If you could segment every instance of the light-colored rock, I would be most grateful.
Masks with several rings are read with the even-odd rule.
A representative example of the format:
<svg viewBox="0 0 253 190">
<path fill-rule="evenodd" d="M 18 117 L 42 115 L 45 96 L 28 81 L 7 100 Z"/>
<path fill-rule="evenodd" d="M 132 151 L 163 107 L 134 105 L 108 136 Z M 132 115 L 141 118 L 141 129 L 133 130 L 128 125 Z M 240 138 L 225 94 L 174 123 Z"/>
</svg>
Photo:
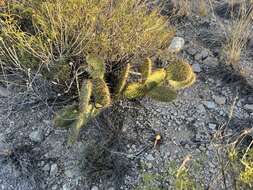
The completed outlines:
<svg viewBox="0 0 253 190">
<path fill-rule="evenodd" d="M 222 105 L 226 103 L 226 98 L 222 96 L 215 96 L 214 94 L 213 98 L 216 103 L 220 105 Z"/>
<path fill-rule="evenodd" d="M 44 171 L 49 171 L 50 170 L 50 166 L 51 165 L 47 164 L 41 169 Z"/>
<path fill-rule="evenodd" d="M 253 104 L 246 104 L 244 107 L 246 110 L 251 111 L 253 112 Z"/>
<path fill-rule="evenodd" d="M 38 131 L 34 131 L 29 134 L 29 137 L 32 141 L 37 142 L 41 142 L 43 138 L 43 135 L 41 130 L 36 130 Z"/>
<path fill-rule="evenodd" d="M 198 73 L 202 71 L 201 66 L 200 68 L 200 64 L 196 63 L 192 65 L 192 68 L 194 72 Z"/>
<path fill-rule="evenodd" d="M 185 40 L 181 37 L 174 37 L 169 47 L 169 51 L 176 53 L 180 52 L 183 48 L 185 43 Z"/>
<path fill-rule="evenodd" d="M 0 86 L 0 97 L 7 97 L 11 95 L 11 92 L 5 88 Z"/>
<path fill-rule="evenodd" d="M 92 190 L 98 190 L 100 189 L 96 186 L 92 186 L 91 189 Z"/>
<path fill-rule="evenodd" d="M 53 164 L 51 165 L 50 174 L 51 176 L 55 176 L 56 175 L 58 171 L 58 167 L 57 164 Z"/>
<path fill-rule="evenodd" d="M 216 106 L 214 102 L 210 101 L 204 101 L 202 102 L 207 108 L 212 109 L 214 109 Z"/>
<path fill-rule="evenodd" d="M 208 126 L 209 129 L 214 130 L 216 129 L 217 125 L 213 123 L 209 123 Z"/>
<path fill-rule="evenodd" d="M 155 160 L 155 159 L 152 154 L 148 154 L 146 158 L 148 161 L 152 161 Z"/>
</svg>

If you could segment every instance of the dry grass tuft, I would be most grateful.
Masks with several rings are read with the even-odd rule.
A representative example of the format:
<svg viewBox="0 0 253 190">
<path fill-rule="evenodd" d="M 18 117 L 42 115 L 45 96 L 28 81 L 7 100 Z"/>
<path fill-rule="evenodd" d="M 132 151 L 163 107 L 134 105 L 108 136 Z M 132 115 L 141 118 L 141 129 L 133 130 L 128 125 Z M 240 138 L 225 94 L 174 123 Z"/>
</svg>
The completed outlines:
<svg viewBox="0 0 253 190">
<path fill-rule="evenodd" d="M 233 17 L 233 19 L 231 22 L 230 27 L 227 28 L 227 42 L 224 47 L 224 50 L 226 58 L 226 63 L 229 64 L 234 65 L 240 61 L 241 54 L 243 49 L 247 43 L 249 37 L 252 29 L 253 21 L 253 5 L 251 2 L 248 7 L 247 5 L 244 1 L 244 3 L 242 3 L 239 11 L 239 15 L 237 17 Z"/>
</svg>

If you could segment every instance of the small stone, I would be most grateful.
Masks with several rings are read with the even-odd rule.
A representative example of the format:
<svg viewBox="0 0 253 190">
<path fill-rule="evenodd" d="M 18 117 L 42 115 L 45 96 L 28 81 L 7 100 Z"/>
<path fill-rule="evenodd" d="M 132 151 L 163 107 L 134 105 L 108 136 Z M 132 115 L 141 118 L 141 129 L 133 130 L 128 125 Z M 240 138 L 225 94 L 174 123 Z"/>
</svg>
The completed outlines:
<svg viewBox="0 0 253 190">
<path fill-rule="evenodd" d="M 174 37 L 169 47 L 169 51 L 176 53 L 177 53 L 183 49 L 185 42 L 183 38 L 181 37 Z"/>
<path fill-rule="evenodd" d="M 214 94 L 213 98 L 216 103 L 220 105 L 222 105 L 226 103 L 226 98 L 222 96 L 215 96 Z"/>
<path fill-rule="evenodd" d="M 188 50 L 187 48 L 187 53 L 193 56 L 196 55 L 197 51 L 195 48 L 189 48 Z"/>
<path fill-rule="evenodd" d="M 92 186 L 91 189 L 92 190 L 98 190 L 100 189 L 96 186 Z"/>
<path fill-rule="evenodd" d="M 108 190 L 115 190 L 115 188 L 113 187 L 109 187 Z"/>
<path fill-rule="evenodd" d="M 206 58 L 203 62 L 206 66 L 207 65 L 211 67 L 217 67 L 218 65 L 218 59 L 214 57 L 210 57 L 210 56 Z"/>
<path fill-rule="evenodd" d="M 52 190 L 57 190 L 57 185 L 53 185 L 52 188 Z"/>
<path fill-rule="evenodd" d="M 70 190 L 70 188 L 68 184 L 64 184 L 62 188 L 62 190 Z"/>
<path fill-rule="evenodd" d="M 212 109 L 214 109 L 216 107 L 214 102 L 210 101 L 204 101 L 202 102 L 207 108 Z"/>
<path fill-rule="evenodd" d="M 0 97 L 7 97 L 11 95 L 10 91 L 5 88 L 4 88 L 0 86 Z"/>
<path fill-rule="evenodd" d="M 201 51 L 201 55 L 202 57 L 201 56 L 202 61 L 208 58 L 209 54 L 208 50 L 205 49 Z"/>
<path fill-rule="evenodd" d="M 251 111 L 253 112 L 253 104 L 246 104 L 244 107 L 246 110 Z"/>
<path fill-rule="evenodd" d="M 47 164 L 41 169 L 44 171 L 49 171 L 50 170 L 50 166 L 51 165 Z"/>
<path fill-rule="evenodd" d="M 43 136 L 42 131 L 38 130 L 36 131 L 34 131 L 29 134 L 29 137 L 32 141 L 37 142 L 41 142 L 43 138 Z"/>
<path fill-rule="evenodd" d="M 201 113 L 207 112 L 206 111 L 205 107 L 201 104 L 199 105 L 198 105 L 197 109 L 198 107 L 198 112 Z"/>
<path fill-rule="evenodd" d="M 193 64 L 192 67 L 193 71 L 197 73 L 201 72 L 202 71 L 200 65 L 201 64 L 195 63 L 197 64 Z"/>
<path fill-rule="evenodd" d="M 58 167 L 57 164 L 53 164 L 51 165 L 50 174 L 51 176 L 55 176 L 56 175 L 58 171 Z"/>
<path fill-rule="evenodd" d="M 209 129 L 214 130 L 215 130 L 217 125 L 213 123 L 209 123 L 208 126 Z"/>
<path fill-rule="evenodd" d="M 146 158 L 148 161 L 152 161 L 155 160 L 155 159 L 152 154 L 148 154 Z"/>
<path fill-rule="evenodd" d="M 194 59 L 197 61 L 201 61 L 202 60 L 202 56 L 201 53 L 199 53 L 195 55 Z"/>
</svg>

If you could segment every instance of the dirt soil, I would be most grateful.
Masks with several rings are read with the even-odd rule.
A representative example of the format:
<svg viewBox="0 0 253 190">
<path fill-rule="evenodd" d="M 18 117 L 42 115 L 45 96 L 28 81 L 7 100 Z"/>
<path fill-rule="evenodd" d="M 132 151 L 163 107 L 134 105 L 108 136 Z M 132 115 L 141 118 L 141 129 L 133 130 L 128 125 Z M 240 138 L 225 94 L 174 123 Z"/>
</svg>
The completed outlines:
<svg viewBox="0 0 253 190">
<path fill-rule="evenodd" d="M 218 190 L 225 188 L 216 178 L 219 168 L 215 151 L 214 136 L 221 127 L 227 124 L 226 134 L 229 139 L 246 128 L 253 128 L 253 88 L 247 80 L 230 67 L 225 65 L 220 52 L 225 39 L 220 23 L 226 23 L 230 21 L 224 14 L 222 8 L 217 11 L 202 18 L 194 13 L 189 17 L 174 21 L 178 28 L 177 36 L 184 38 L 185 46 L 179 56 L 186 58 L 193 67 L 197 75 L 197 82 L 191 87 L 180 92 L 177 100 L 171 103 L 160 103 L 146 98 L 142 100 L 133 102 L 119 102 L 103 112 L 99 117 L 91 121 L 87 127 L 82 129 L 78 142 L 72 148 L 66 145 L 69 129 L 61 128 L 54 128 L 52 120 L 55 112 L 73 101 L 60 96 L 54 89 L 54 84 L 41 79 L 40 75 L 33 76 L 29 86 L 25 85 L 27 81 L 17 74 L 1 74 L 1 81 L 9 81 L 1 83 L 0 90 L 0 190 L 7 190 L 103 190 L 132 190 L 139 181 L 143 171 L 150 173 L 162 173 L 170 161 L 181 163 L 184 158 L 190 154 L 195 158 L 205 158 L 202 167 L 201 173 L 196 174 L 196 178 L 202 180 L 207 187 Z M 242 63 L 249 65 L 253 63 L 253 45 L 249 44 L 242 57 Z M 161 134 L 162 138 L 161 142 L 154 148 L 154 139 L 156 134 Z M 169 178 L 162 186 L 166 189 L 173 189 Z M 214 4 L 214 9 L 224 4 L 220 1 Z M 233 115 L 228 125 L 227 123 L 232 109 Z M 170 8 L 165 6 L 165 10 Z"/>
</svg>

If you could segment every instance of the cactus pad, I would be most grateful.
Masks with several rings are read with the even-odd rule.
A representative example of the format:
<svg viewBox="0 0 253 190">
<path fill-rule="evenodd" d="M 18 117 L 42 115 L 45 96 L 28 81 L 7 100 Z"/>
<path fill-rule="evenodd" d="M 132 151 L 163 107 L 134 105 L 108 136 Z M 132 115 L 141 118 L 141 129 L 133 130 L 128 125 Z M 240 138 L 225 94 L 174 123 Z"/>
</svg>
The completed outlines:
<svg viewBox="0 0 253 190">
<path fill-rule="evenodd" d="M 141 64 L 140 70 L 142 77 L 142 82 L 145 82 L 150 75 L 151 75 L 152 69 L 152 60 L 149 58 L 148 57 L 142 65 Z"/>
<path fill-rule="evenodd" d="M 191 67 L 186 61 L 182 60 L 179 60 L 174 63 L 169 65 L 166 69 L 166 74 L 167 74 L 166 78 L 167 80 L 178 81 L 184 81 L 189 79 L 190 77 L 191 79 L 192 72 L 193 72 Z"/>
<path fill-rule="evenodd" d="M 129 99 L 134 99 L 142 97 L 145 95 L 145 86 L 143 84 L 137 83 L 130 83 L 126 88 L 124 92 L 125 97 Z"/>
<path fill-rule="evenodd" d="M 88 69 L 90 74 L 92 77 L 93 78 L 104 78 L 105 70 L 105 65 L 104 60 L 96 56 L 92 55 L 88 55 L 86 58 L 86 61 L 88 65 Z"/>
<path fill-rule="evenodd" d="M 176 91 L 168 87 L 163 86 L 159 86 L 155 88 L 147 93 L 147 95 L 153 99 L 158 100 L 156 101 L 166 102 L 170 102 L 174 100 L 175 98 L 176 100 L 177 95 Z"/>
<path fill-rule="evenodd" d="M 78 106 L 76 105 L 69 105 L 65 107 L 57 113 L 54 119 L 54 123 L 56 127 L 69 127 L 74 123 L 78 116 Z"/>
<path fill-rule="evenodd" d="M 77 140 L 79 133 L 80 129 L 88 122 L 90 110 L 91 108 L 89 104 L 90 99 L 92 90 L 92 84 L 89 80 L 83 82 L 80 93 L 79 110 L 79 114 L 77 119 L 72 128 L 72 130 L 68 140 L 68 144 L 73 144 Z"/>
<path fill-rule="evenodd" d="M 115 92 L 116 96 L 120 95 L 124 89 L 126 85 L 127 79 L 129 75 L 130 68 L 130 64 L 128 63 L 122 70 L 119 76 L 118 82 Z"/>
<path fill-rule="evenodd" d="M 159 69 L 157 70 L 150 74 L 150 75 L 145 82 L 146 89 L 148 90 L 148 91 L 153 89 L 155 87 L 161 84 L 165 79 L 166 75 L 166 71 L 163 69 Z"/>
<path fill-rule="evenodd" d="M 93 91 L 92 93 L 94 97 L 95 101 L 95 105 L 98 107 L 106 107 L 110 105 L 111 103 L 111 98 L 110 94 L 109 89 L 106 83 L 103 79 L 99 78 L 97 78 L 93 80 Z"/>
</svg>

